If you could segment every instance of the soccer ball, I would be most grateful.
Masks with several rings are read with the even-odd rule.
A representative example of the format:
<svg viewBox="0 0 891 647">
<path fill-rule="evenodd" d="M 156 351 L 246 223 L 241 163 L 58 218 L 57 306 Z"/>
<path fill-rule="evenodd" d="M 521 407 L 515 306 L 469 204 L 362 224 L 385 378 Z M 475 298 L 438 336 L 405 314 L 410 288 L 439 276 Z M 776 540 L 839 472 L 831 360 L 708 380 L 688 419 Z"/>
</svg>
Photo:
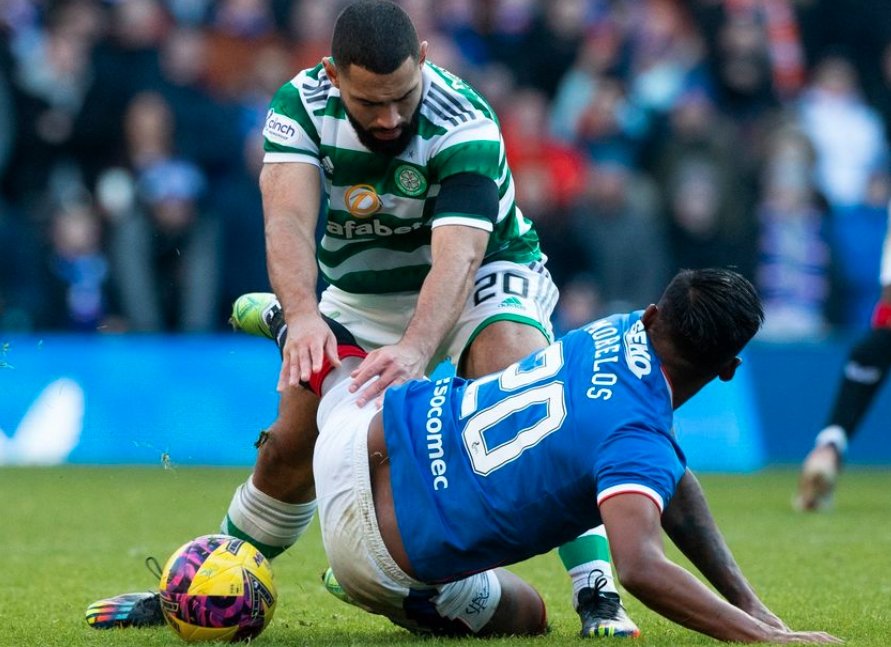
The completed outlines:
<svg viewBox="0 0 891 647">
<path fill-rule="evenodd" d="M 277 595 L 272 571 L 266 558 L 250 543 L 232 536 L 218 534 L 202 536 L 181 546 L 168 560 L 163 569 L 160 584 L 161 607 L 166 621 L 180 637 L 189 642 L 210 641 L 236 641 L 249 640 L 258 636 L 270 622 L 275 609 Z"/>
</svg>

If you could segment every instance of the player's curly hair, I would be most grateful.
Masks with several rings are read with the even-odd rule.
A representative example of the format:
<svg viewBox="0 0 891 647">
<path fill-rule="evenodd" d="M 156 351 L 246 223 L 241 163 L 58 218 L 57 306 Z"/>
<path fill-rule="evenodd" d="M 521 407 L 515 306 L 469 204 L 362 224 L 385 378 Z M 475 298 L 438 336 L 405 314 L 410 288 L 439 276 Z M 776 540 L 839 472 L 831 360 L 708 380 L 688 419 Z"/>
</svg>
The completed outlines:
<svg viewBox="0 0 891 647">
<path fill-rule="evenodd" d="M 331 49 L 335 64 L 344 71 L 351 65 L 357 65 L 377 74 L 390 74 L 402 65 L 409 56 L 418 62 L 420 55 L 420 46 L 416 31 L 409 17 L 401 7 L 387 0 L 362 0 L 346 7 L 337 18 L 333 32 Z"/>
<path fill-rule="evenodd" d="M 735 357 L 759 330 L 764 320 L 763 306 L 755 288 L 745 277 L 729 269 L 710 268 L 680 271 L 667 287 L 659 302 L 660 318 L 679 355 L 693 369 L 703 374 L 713 374 Z"/>
</svg>

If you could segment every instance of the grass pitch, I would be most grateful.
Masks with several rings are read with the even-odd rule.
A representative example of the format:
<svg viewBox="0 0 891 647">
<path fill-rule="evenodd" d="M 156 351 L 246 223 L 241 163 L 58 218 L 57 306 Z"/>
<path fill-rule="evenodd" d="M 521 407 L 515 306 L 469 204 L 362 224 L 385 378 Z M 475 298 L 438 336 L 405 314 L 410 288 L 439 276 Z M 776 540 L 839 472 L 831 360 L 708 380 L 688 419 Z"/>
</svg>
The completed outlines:
<svg viewBox="0 0 891 647">
<path fill-rule="evenodd" d="M 154 555 L 163 563 L 173 550 L 195 536 L 215 532 L 234 488 L 249 474 L 247 469 L 65 467 L 61 468 L 0 468 L 0 575 L 0 645 L 14 647 L 184 645 L 169 628 L 96 631 L 87 626 L 82 615 L 90 601 L 113 594 L 155 588 L 158 584 L 143 566 L 144 557 Z M 776 470 L 753 475 L 706 475 L 701 478 L 713 510 L 739 562 L 766 603 L 792 627 L 827 630 L 846 639 L 851 646 L 886 647 L 891 638 L 891 471 L 850 470 L 844 474 L 834 512 L 817 515 L 794 514 L 789 507 L 796 476 L 792 470 Z M 473 640 L 420 640 L 380 619 L 341 603 L 325 592 L 318 577 L 326 566 L 316 522 L 297 545 L 273 563 L 280 599 L 273 623 L 255 643 L 266 646 L 403 645 L 482 644 Z M 544 638 L 489 640 L 485 645 L 585 645 L 577 636 L 577 620 L 569 605 L 569 582 L 554 551 L 513 568 L 539 588 L 548 604 L 552 632 Z M 714 645 L 718 642 L 671 624 L 626 595 L 625 604 L 644 633 L 637 645 Z M 672 548 L 670 554 L 684 563 Z"/>
</svg>

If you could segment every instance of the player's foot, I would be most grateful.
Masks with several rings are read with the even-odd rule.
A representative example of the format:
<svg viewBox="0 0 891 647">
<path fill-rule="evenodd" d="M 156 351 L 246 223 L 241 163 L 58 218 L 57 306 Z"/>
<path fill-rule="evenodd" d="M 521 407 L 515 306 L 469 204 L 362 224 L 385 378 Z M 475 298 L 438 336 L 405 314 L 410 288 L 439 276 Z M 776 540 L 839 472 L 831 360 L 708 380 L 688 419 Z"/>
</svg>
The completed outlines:
<svg viewBox="0 0 891 647">
<path fill-rule="evenodd" d="M 606 637 L 629 638 L 637 638 L 640 634 L 640 630 L 630 618 L 621 603 L 619 595 L 613 592 L 603 592 L 595 584 L 595 588 L 586 587 L 579 590 L 577 612 L 581 620 L 582 626 L 580 634 L 582 638 L 602 638 Z"/>
<path fill-rule="evenodd" d="M 235 300 L 229 321 L 235 331 L 240 331 L 274 340 L 278 339 L 284 325 L 282 307 L 273 293 L 248 293 L 242 295 Z"/>
<path fill-rule="evenodd" d="M 337 581 L 331 568 L 330 567 L 322 574 L 321 579 L 326 590 L 332 595 L 343 602 L 356 606 L 356 604 L 343 589 Z"/>
<path fill-rule="evenodd" d="M 156 592 L 138 592 L 118 595 L 114 597 L 97 601 L 89 605 L 86 611 L 86 622 L 92 627 L 98 629 L 157 626 L 165 623 L 160 604 L 160 594 Z"/>
<path fill-rule="evenodd" d="M 825 509 L 831 505 L 832 497 L 840 467 L 840 454 L 833 444 L 826 444 L 814 448 L 808 455 L 804 462 L 799 480 L 799 486 L 798 493 L 794 501 L 795 508 L 800 511 L 817 511 Z"/>
</svg>

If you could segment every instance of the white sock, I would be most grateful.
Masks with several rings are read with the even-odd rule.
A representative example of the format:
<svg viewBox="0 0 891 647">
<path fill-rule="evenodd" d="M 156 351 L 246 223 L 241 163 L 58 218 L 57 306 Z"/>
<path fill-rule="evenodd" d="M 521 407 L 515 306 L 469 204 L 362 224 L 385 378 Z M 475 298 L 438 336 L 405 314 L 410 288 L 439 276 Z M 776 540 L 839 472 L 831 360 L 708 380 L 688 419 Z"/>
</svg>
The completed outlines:
<svg viewBox="0 0 891 647">
<path fill-rule="evenodd" d="M 584 561 L 580 561 L 573 564 L 567 570 L 572 582 L 572 599 L 573 609 L 578 607 L 578 592 L 584 588 L 594 588 L 600 579 L 601 581 L 600 591 L 617 593 L 611 565 L 609 560 L 608 543 L 605 529 L 602 525 L 585 533 L 572 543 L 578 544 L 582 542 L 588 544 L 582 554 L 588 558 Z M 565 567 L 569 565 L 564 561 Z"/>
<path fill-rule="evenodd" d="M 283 552 L 300 538 L 311 522 L 316 509 L 316 501 L 294 504 L 282 502 L 262 492 L 254 486 L 251 477 L 235 491 L 226 516 L 221 525 L 221 532 L 248 540 L 258 548 L 267 558 L 272 558 Z"/>
<path fill-rule="evenodd" d="M 834 445 L 840 456 L 843 456 L 847 447 L 847 435 L 844 429 L 837 425 L 831 425 L 822 430 L 817 436 L 815 442 L 815 447 L 821 447 L 827 445 Z"/>
</svg>

